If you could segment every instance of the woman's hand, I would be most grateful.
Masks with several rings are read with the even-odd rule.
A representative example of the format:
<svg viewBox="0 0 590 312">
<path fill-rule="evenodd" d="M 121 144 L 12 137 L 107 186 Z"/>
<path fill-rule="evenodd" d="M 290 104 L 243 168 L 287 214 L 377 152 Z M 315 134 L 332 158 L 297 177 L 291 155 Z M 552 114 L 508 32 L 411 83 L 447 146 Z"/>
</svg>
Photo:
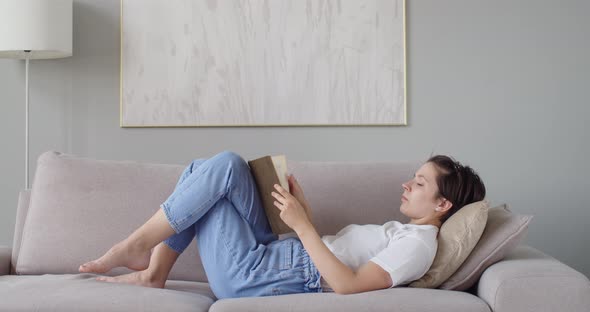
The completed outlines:
<svg viewBox="0 0 590 312">
<path fill-rule="evenodd" d="M 281 210 L 280 216 L 283 221 L 296 232 L 298 233 L 307 226 L 312 224 L 311 223 L 307 216 L 306 209 L 295 196 L 278 184 L 273 185 L 277 191 L 270 194 L 277 200 L 273 203 L 277 208 Z"/>
<path fill-rule="evenodd" d="M 309 204 L 306 199 L 302 188 L 292 174 L 291 174 L 287 176 L 287 178 L 289 185 L 290 192 L 300 203 L 305 209 L 306 212 L 309 219 L 313 222 L 312 220 L 312 216 Z"/>
<path fill-rule="evenodd" d="M 313 222 L 313 218 L 309 204 L 305 198 L 305 196 L 303 193 L 303 189 L 299 183 L 292 174 L 287 176 L 287 181 L 289 181 L 289 189 L 291 193 L 291 195 L 295 196 L 301 205 L 305 208 L 305 212 L 307 213 L 307 217 L 312 224 Z"/>
</svg>

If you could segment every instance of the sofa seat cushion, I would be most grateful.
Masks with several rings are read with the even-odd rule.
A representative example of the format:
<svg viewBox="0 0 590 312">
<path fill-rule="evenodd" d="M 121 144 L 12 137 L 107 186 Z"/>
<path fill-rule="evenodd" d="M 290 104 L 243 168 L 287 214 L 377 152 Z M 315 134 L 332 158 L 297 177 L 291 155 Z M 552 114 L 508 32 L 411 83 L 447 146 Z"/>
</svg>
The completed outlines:
<svg viewBox="0 0 590 312">
<path fill-rule="evenodd" d="M 134 285 L 96 281 L 95 274 L 84 273 L 81 274 L 10 275 L 0 277 L 0 311 L 126 311 L 207 311 L 216 299 L 206 283 L 187 281 L 168 280 L 164 289 L 146 287 Z"/>
<path fill-rule="evenodd" d="M 275 311 L 307 312 L 318 311 L 337 311 L 341 312 L 354 311 L 384 311 L 388 312 L 403 311 L 426 312 L 490 312 L 489 306 L 481 299 L 467 292 L 422 288 L 398 287 L 394 288 L 347 295 L 342 295 L 334 293 L 318 293 L 296 294 L 262 297 L 224 299 L 216 301 L 211 307 L 210 312 L 250 311 L 254 312 Z"/>
</svg>

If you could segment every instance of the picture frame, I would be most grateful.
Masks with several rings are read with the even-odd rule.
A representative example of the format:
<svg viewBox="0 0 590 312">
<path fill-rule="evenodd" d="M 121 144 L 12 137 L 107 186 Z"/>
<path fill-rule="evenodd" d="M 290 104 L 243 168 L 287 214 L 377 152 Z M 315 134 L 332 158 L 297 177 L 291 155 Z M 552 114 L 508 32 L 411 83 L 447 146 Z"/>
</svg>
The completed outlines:
<svg viewBox="0 0 590 312">
<path fill-rule="evenodd" d="M 326 126 L 407 126 L 406 47 L 406 23 L 405 0 L 352 0 L 307 2 L 294 0 L 249 0 L 203 1 L 177 0 L 173 2 L 150 0 L 121 0 L 120 127 L 145 127 Z"/>
</svg>

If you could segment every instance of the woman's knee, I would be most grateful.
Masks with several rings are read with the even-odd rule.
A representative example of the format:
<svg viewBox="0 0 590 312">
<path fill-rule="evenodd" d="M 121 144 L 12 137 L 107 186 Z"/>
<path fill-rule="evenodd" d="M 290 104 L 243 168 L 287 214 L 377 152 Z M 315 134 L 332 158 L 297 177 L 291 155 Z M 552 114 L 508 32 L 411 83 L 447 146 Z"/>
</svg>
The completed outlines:
<svg viewBox="0 0 590 312">
<path fill-rule="evenodd" d="M 229 165 L 233 166 L 237 168 L 247 168 L 248 166 L 246 160 L 240 155 L 232 151 L 227 150 L 217 154 L 216 157 L 220 157 L 218 158 L 224 161 L 223 162 Z"/>
<path fill-rule="evenodd" d="M 187 171 L 192 172 L 194 171 L 202 164 L 208 159 L 206 158 L 200 158 L 196 159 L 193 159 L 191 163 L 187 166 L 185 170 L 189 170 Z"/>
</svg>

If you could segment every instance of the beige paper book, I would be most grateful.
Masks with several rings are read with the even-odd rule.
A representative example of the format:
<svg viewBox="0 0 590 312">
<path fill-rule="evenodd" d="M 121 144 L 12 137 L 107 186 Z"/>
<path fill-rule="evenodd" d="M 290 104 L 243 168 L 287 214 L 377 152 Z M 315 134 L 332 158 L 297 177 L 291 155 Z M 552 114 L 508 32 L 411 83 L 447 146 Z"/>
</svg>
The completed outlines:
<svg viewBox="0 0 590 312">
<path fill-rule="evenodd" d="M 268 156 L 268 155 L 253 160 L 247 161 L 257 186 L 263 206 L 270 224 L 273 233 L 278 234 L 288 233 L 293 231 L 280 217 L 280 210 L 273 203 L 277 199 L 271 195 L 272 191 L 279 192 L 274 188 L 274 184 L 280 184 L 282 187 L 290 192 L 287 176 L 287 161 L 285 155 Z"/>
</svg>

